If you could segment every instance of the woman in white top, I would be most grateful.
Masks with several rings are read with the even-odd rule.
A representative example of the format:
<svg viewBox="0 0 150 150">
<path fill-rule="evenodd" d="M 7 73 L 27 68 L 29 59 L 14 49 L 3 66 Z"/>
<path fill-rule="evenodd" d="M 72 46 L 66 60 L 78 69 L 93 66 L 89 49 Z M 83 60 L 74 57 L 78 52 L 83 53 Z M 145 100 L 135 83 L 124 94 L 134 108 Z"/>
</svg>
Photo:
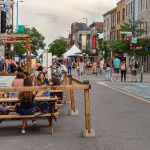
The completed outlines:
<svg viewBox="0 0 150 150">
<path fill-rule="evenodd" d="M 82 75 L 83 75 L 85 71 L 85 67 L 84 63 L 83 58 L 80 58 L 79 65 L 79 79 L 82 80 Z"/>
</svg>

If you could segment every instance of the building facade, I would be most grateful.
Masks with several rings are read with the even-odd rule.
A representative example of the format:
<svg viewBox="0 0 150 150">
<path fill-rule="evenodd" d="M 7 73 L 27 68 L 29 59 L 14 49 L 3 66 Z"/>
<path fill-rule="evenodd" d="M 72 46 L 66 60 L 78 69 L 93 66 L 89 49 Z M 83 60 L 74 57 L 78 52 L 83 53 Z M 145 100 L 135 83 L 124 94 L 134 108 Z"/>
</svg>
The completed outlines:
<svg viewBox="0 0 150 150">
<path fill-rule="evenodd" d="M 94 22 L 90 25 L 91 35 L 90 48 L 92 53 L 96 53 L 97 44 L 96 40 L 97 42 L 97 37 L 101 38 L 100 37 L 100 36 L 103 32 L 104 24 L 103 22 Z"/>
<path fill-rule="evenodd" d="M 105 41 L 109 41 L 110 39 L 111 23 L 110 25 L 111 19 L 110 15 L 109 10 L 107 13 L 103 14 L 103 19 L 104 17 L 103 21 L 104 20 L 103 32 L 103 36 Z"/>
<path fill-rule="evenodd" d="M 110 19 L 111 17 L 110 22 L 111 27 L 110 34 L 110 39 L 111 41 L 116 40 L 116 36 L 117 34 L 116 30 L 117 20 L 117 7 L 113 9 L 110 11 Z"/>
<path fill-rule="evenodd" d="M 118 2 L 117 5 L 117 15 L 116 13 L 117 17 L 116 30 L 116 38 L 117 40 L 121 38 L 120 30 L 122 25 L 124 24 L 125 20 L 125 0 L 122 0 Z"/>
<path fill-rule="evenodd" d="M 138 11 L 139 9 L 138 14 L 138 20 L 140 20 L 144 23 L 139 27 L 145 31 L 145 32 L 142 36 L 142 37 L 146 37 L 150 38 L 150 14 L 149 16 L 150 12 L 150 1 L 148 0 L 138 0 Z"/>
<path fill-rule="evenodd" d="M 81 23 L 75 22 L 71 24 L 71 28 L 70 39 L 70 46 L 74 45 L 75 43 L 75 38 L 76 32 L 81 31 L 79 30 L 83 30 L 88 27 L 87 26 L 85 23 Z"/>
<path fill-rule="evenodd" d="M 6 32 L 8 33 L 12 33 L 13 31 L 13 7 L 14 3 L 13 0 L 2 0 L 4 1 L 1 0 L 0 3 L 0 18 L 2 17 L 1 14 L 1 13 L 3 10 L 6 14 L 6 29 L 7 27 Z M 1 32 L 1 23 L 2 19 L 0 19 L 0 30 Z"/>
</svg>

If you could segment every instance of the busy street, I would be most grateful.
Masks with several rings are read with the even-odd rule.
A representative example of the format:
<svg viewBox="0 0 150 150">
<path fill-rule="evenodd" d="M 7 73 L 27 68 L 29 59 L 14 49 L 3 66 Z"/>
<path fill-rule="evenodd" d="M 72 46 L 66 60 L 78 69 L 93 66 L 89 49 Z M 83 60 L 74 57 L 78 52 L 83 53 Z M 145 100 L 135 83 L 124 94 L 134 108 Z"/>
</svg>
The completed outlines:
<svg viewBox="0 0 150 150">
<path fill-rule="evenodd" d="M 71 150 L 149 150 L 150 144 L 150 61 L 150 14 L 150 0 L 84 0 L 80 1 L 70 0 L 53 1 L 45 0 L 41 2 L 36 0 L 0 0 L 0 150 Z"/>
</svg>

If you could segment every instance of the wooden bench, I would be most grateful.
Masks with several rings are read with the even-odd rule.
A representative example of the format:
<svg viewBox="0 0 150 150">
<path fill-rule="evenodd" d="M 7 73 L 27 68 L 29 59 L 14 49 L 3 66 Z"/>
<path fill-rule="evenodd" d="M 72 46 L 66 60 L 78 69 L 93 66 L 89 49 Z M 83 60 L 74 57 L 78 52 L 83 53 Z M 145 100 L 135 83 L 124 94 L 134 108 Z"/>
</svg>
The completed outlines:
<svg viewBox="0 0 150 150">
<path fill-rule="evenodd" d="M 41 114 L 27 115 L 12 114 L 4 115 L 0 115 L 0 119 L 22 119 L 26 118 L 29 119 L 34 118 L 38 118 L 47 117 L 47 118 L 49 122 L 50 129 L 50 133 L 53 134 L 54 130 L 53 128 L 53 124 L 52 117 L 50 113 L 41 113 Z M 54 115 L 57 119 L 59 115 L 59 112 L 55 112 Z"/>
<path fill-rule="evenodd" d="M 53 123 L 51 113 L 44 113 L 40 112 L 42 113 L 36 113 L 33 115 L 22 115 L 15 113 L 10 113 L 7 115 L 0 115 L 0 119 L 20 119 L 29 118 L 27 119 L 34 118 L 38 118 L 47 117 L 47 120 L 48 118 L 50 129 L 52 135 L 53 133 Z M 57 97 L 35 97 L 34 101 L 38 102 L 39 100 L 40 102 L 43 101 L 52 102 L 57 102 L 58 99 Z M 14 102 L 16 103 L 20 103 L 20 101 L 17 97 L 15 98 L 0 98 L 0 103 L 10 103 Z M 54 117 L 57 118 L 58 118 L 59 114 L 59 113 L 57 110 L 54 114 Z M 12 108 L 11 107 L 10 112 L 14 112 L 15 108 L 13 105 Z M 56 104 L 56 108 L 61 107 L 60 105 L 57 105 L 57 103 Z"/>
</svg>

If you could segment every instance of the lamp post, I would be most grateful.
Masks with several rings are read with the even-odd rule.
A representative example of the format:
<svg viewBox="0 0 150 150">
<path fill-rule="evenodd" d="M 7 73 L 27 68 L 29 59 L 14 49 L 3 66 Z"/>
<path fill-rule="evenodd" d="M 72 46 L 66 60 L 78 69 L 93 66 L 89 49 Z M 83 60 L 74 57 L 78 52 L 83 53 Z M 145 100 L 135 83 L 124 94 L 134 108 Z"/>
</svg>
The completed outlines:
<svg viewBox="0 0 150 150">
<path fill-rule="evenodd" d="M 23 2 L 23 0 L 19 0 L 21 1 L 17 0 L 16 7 L 17 11 L 16 9 L 17 13 L 16 11 L 16 31 L 18 31 L 18 22 L 19 10 L 19 2 Z"/>
</svg>

